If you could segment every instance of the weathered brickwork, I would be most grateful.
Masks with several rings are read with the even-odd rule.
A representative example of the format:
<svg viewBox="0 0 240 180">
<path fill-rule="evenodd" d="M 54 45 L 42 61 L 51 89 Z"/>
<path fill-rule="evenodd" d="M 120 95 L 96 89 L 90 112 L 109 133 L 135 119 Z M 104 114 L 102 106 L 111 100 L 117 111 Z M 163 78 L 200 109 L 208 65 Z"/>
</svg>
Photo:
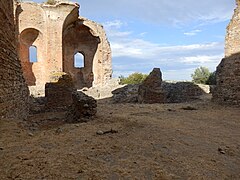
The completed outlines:
<svg viewBox="0 0 240 180">
<path fill-rule="evenodd" d="M 17 45 L 15 33 L 15 26 L 13 6 L 13 1 L 9 0 L 1 0 L 0 3 L 0 118 L 10 117 L 21 118 L 27 116 L 28 108 L 27 104 L 28 98 L 28 89 L 25 83 L 22 73 L 20 62 L 18 58 L 17 51 Z"/>
<path fill-rule="evenodd" d="M 72 92 L 74 91 L 74 87 L 73 82 L 71 76 L 65 73 L 60 72 L 52 74 L 51 83 L 46 83 L 45 88 L 46 106 L 46 110 L 50 111 L 52 110 L 56 111 L 60 110 L 65 110 L 68 106 L 72 104 Z"/>
<path fill-rule="evenodd" d="M 82 92 L 78 91 L 76 91 L 72 93 L 72 103 L 68 110 L 66 121 L 70 123 L 82 122 L 86 122 L 87 121 L 97 113 L 97 101 L 92 97 L 86 95 Z"/>
<path fill-rule="evenodd" d="M 157 103 L 164 103 L 166 98 L 165 96 L 165 92 L 163 90 L 161 86 L 162 84 L 162 74 L 160 70 L 160 68 L 154 68 L 153 70 L 143 82 L 139 87 L 138 94 L 138 102 L 141 103 L 150 103 L 148 104 Z"/>
<path fill-rule="evenodd" d="M 218 65 L 216 73 L 217 79 L 217 85 L 213 93 L 213 100 L 219 103 L 224 104 L 240 105 L 240 17 L 240 0 L 236 0 L 237 6 L 237 8 L 235 9 L 233 17 L 229 24 L 227 28 L 226 40 L 225 45 L 225 59 L 224 57 L 219 65 Z"/>
<path fill-rule="evenodd" d="M 213 92 L 213 100 L 219 103 L 223 104 L 236 105 L 240 105 L 240 53 L 237 54 L 233 55 L 232 55 L 223 59 L 217 68 L 217 85 L 214 91 Z"/>
<path fill-rule="evenodd" d="M 237 7 L 235 8 L 233 16 L 227 28 L 227 32 L 225 40 L 225 56 L 227 57 L 240 52 L 240 17 L 240 0 L 236 0 Z"/>
</svg>

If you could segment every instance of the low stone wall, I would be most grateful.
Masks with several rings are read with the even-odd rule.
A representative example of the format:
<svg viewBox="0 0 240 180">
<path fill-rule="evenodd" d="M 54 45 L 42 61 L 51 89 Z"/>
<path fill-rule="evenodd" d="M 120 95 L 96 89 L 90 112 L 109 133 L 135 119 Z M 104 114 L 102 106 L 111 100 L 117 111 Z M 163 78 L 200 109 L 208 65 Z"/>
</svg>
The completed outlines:
<svg viewBox="0 0 240 180">
<path fill-rule="evenodd" d="M 163 80 L 161 87 L 161 91 L 165 93 L 164 103 L 179 103 L 192 101 L 198 99 L 199 99 L 200 96 L 205 94 L 209 92 L 209 86 L 205 85 L 199 85 L 189 82 L 164 82 Z M 113 103 L 137 103 L 138 101 L 138 93 L 139 85 L 124 85 L 126 86 L 120 88 L 113 91 L 113 97 L 112 99 Z"/>
<path fill-rule="evenodd" d="M 74 85 L 71 76 L 65 73 L 60 72 L 52 75 L 51 80 L 52 82 L 46 84 L 45 86 L 46 106 L 46 110 L 54 110 L 56 111 L 61 110 L 65 110 L 72 102 L 72 93 L 74 90 Z"/>
<path fill-rule="evenodd" d="M 17 51 L 17 45 L 15 33 L 15 26 L 13 10 L 13 1 L 5 0 L 1 0 L 0 3 L 0 118 L 6 118 L 13 117 L 17 119 L 25 118 L 28 114 L 28 96 L 29 92 L 24 80 L 20 62 L 18 58 Z"/>
<path fill-rule="evenodd" d="M 202 85 L 198 85 L 191 82 L 178 82 L 174 83 L 164 82 L 162 84 L 162 88 L 163 88 L 166 94 L 166 103 L 177 103 L 186 102 L 198 99 L 198 97 L 206 93 L 203 89 L 204 87 L 206 90 L 206 87 Z"/>
<path fill-rule="evenodd" d="M 97 113 L 97 101 L 93 98 L 84 94 L 85 93 L 78 91 L 77 93 L 76 91 L 72 93 L 72 99 L 73 101 L 71 105 L 68 110 L 67 117 L 67 122 L 72 123 L 81 122 L 85 122 L 87 121 L 93 116 Z"/>
<path fill-rule="evenodd" d="M 116 88 L 113 92 L 112 90 L 113 95 L 112 100 L 113 103 L 137 103 L 138 101 L 138 93 L 139 87 L 138 83 L 137 85 L 133 85 L 129 84 L 131 85 L 126 85 L 117 89 Z"/>
</svg>

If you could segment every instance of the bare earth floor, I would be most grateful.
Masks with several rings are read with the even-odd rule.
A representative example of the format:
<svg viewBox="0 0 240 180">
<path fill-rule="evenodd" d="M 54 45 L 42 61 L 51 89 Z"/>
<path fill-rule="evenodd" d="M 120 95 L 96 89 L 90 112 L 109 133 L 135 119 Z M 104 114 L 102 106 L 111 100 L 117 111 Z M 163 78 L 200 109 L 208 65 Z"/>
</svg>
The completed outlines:
<svg viewBox="0 0 240 180">
<path fill-rule="evenodd" d="M 21 122 L 17 122 L 10 120 L 0 121 L 0 180 L 11 179 L 54 179 L 58 180 L 65 179 L 148 179 L 195 179 L 240 179 L 240 108 L 226 107 L 215 105 L 208 100 L 200 101 L 189 104 L 155 104 L 151 105 L 135 104 L 109 104 L 106 100 L 98 102 L 98 112 L 96 117 L 87 123 L 73 124 L 63 124 L 60 117 L 64 114 L 59 113 L 56 119 L 50 117 L 57 115 L 49 113 L 32 116 L 29 121 Z M 189 106 L 196 108 L 196 110 L 185 110 L 181 108 Z M 102 132 L 109 131 L 111 132 L 101 135 L 97 135 Z M 31 126 L 25 127 L 31 121 Z"/>
</svg>

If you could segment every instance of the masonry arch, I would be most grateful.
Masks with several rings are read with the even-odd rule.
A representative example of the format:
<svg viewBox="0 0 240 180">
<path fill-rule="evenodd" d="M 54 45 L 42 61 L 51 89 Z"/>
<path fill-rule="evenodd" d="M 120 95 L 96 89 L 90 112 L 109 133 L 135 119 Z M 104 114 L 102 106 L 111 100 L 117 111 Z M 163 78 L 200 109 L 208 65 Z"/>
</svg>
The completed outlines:
<svg viewBox="0 0 240 180">
<path fill-rule="evenodd" d="M 34 65 L 35 67 L 39 60 L 39 55 L 38 55 L 40 39 L 42 38 L 42 34 L 39 30 L 32 28 L 26 28 L 28 29 L 24 29 L 20 34 L 20 39 L 19 37 L 20 43 L 19 54 L 23 72 L 24 77 L 29 87 L 30 86 L 35 86 L 36 84 L 36 73 L 34 70 Z M 33 59 L 31 59 L 31 53 L 35 54 L 35 60 Z M 34 51 L 34 47 L 36 52 L 32 52 L 30 51 Z"/>
<path fill-rule="evenodd" d="M 80 89 L 84 87 L 92 87 L 94 79 L 94 75 L 95 73 L 93 69 L 94 64 L 97 60 L 96 55 L 98 49 L 98 45 L 100 41 L 99 37 L 94 36 L 91 31 L 92 31 L 90 28 L 85 25 L 84 25 L 82 20 L 78 20 L 68 25 L 63 31 L 63 71 L 71 75 L 73 79 L 76 88 Z M 80 68 L 74 66 L 74 57 L 76 53 L 81 53 L 84 57 L 84 66 Z"/>
</svg>

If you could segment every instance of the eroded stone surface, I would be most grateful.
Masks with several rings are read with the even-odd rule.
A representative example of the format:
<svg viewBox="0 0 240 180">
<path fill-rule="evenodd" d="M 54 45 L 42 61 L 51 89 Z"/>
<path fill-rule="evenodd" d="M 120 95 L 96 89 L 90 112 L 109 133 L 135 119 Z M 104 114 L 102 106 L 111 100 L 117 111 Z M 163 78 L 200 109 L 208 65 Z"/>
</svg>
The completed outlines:
<svg viewBox="0 0 240 180">
<path fill-rule="evenodd" d="M 93 116 L 97 113 L 97 101 L 93 98 L 84 94 L 84 93 L 80 91 L 76 91 L 72 93 L 72 98 L 73 102 L 72 103 L 68 110 L 67 118 L 67 122 L 73 123 L 74 122 L 84 122 L 88 120 L 88 118 L 92 117 Z"/>
<path fill-rule="evenodd" d="M 239 30 L 240 24 L 240 1 L 238 0 L 236 0 L 237 7 L 235 8 L 233 16 L 227 28 L 227 31 L 225 39 L 225 56 L 227 57 L 240 52 L 240 28 Z"/>
<path fill-rule="evenodd" d="M 162 85 L 162 89 L 163 87 L 166 97 L 166 102 L 169 103 L 176 103 L 189 102 L 194 100 L 199 99 L 200 96 L 205 94 L 208 93 L 209 93 L 209 91 L 205 92 L 204 89 L 206 89 L 206 87 L 202 85 L 198 85 L 191 82 L 173 82 L 171 83 L 167 82 L 163 82 Z"/>
<path fill-rule="evenodd" d="M 217 68 L 216 75 L 217 79 L 216 80 L 217 84 L 213 92 L 213 100 L 221 104 L 238 105 L 239 107 L 240 103 L 240 53 L 227 57 L 223 58 L 221 62 L 218 66 Z"/>
<path fill-rule="evenodd" d="M 152 72 L 149 75 L 143 82 L 139 87 L 138 94 L 138 102 L 141 103 L 164 103 L 165 101 L 165 94 L 162 88 L 161 89 L 162 79 L 162 74 L 160 70 L 160 68 L 154 68 Z"/>
</svg>

